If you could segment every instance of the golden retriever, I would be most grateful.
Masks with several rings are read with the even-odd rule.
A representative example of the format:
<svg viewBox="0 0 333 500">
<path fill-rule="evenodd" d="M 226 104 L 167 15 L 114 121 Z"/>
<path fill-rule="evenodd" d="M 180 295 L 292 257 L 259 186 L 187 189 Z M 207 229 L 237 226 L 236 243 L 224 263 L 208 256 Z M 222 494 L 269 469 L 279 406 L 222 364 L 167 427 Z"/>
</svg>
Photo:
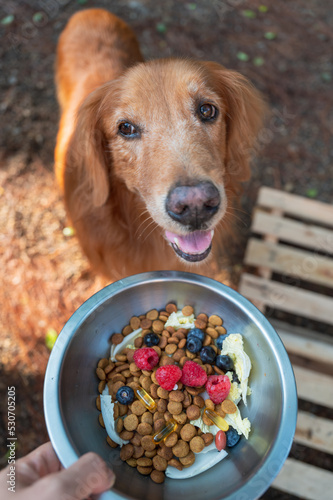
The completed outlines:
<svg viewBox="0 0 333 500">
<path fill-rule="evenodd" d="M 112 280 L 142 271 L 170 269 L 188 269 L 189 263 L 198 263 L 193 271 L 200 272 L 211 251 L 214 232 L 214 240 L 223 238 L 225 224 L 232 208 L 232 200 L 238 196 L 240 184 L 249 178 L 249 159 L 266 107 L 260 95 L 245 77 L 216 63 L 173 58 L 144 62 L 134 33 L 122 20 L 102 9 L 88 9 L 72 16 L 60 37 L 57 52 L 56 75 L 57 94 L 62 113 L 55 154 L 56 177 L 64 193 L 66 208 L 83 250 L 94 268 Z"/>
</svg>

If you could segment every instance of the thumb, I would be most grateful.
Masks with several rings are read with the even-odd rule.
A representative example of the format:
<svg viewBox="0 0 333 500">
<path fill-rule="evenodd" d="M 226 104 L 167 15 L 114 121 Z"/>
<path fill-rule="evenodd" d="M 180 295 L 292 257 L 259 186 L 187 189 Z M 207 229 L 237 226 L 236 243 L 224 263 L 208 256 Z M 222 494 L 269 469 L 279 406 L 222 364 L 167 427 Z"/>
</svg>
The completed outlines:
<svg viewBox="0 0 333 500">
<path fill-rule="evenodd" d="M 92 494 L 98 494 L 103 492 L 112 487 L 115 481 L 115 474 L 97 454 L 90 452 L 82 456 L 69 468 L 48 476 L 34 484 L 39 490 L 40 486 L 44 494 L 48 492 L 46 497 L 50 500 L 82 500 L 88 497 Z"/>
</svg>

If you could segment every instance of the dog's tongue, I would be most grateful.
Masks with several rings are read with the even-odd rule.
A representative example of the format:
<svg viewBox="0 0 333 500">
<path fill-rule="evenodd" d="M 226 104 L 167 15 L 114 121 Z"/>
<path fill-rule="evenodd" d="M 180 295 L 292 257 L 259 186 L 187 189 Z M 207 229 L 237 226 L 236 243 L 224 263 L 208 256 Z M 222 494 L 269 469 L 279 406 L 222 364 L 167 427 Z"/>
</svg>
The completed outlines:
<svg viewBox="0 0 333 500">
<path fill-rule="evenodd" d="M 166 236 L 170 243 L 176 245 L 183 253 L 188 254 L 201 254 L 207 250 L 210 246 L 212 241 L 213 231 L 211 230 L 209 231 L 195 231 L 185 236 L 173 233 L 166 231 Z"/>
</svg>

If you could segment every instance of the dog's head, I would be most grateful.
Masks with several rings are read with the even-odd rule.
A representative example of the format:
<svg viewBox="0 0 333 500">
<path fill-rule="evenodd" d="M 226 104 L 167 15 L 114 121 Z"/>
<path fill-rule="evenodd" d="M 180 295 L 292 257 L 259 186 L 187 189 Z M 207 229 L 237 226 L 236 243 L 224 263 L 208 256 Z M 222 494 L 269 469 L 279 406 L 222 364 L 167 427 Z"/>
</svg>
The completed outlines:
<svg viewBox="0 0 333 500">
<path fill-rule="evenodd" d="M 136 192 L 143 200 L 152 218 L 163 230 L 165 236 L 179 256 L 189 262 L 196 262 L 205 259 L 210 252 L 214 229 L 227 213 L 229 195 L 236 190 L 239 183 L 249 178 L 249 160 L 265 107 L 259 94 L 243 76 L 236 72 L 227 70 L 218 64 L 171 59 L 139 64 L 129 69 L 120 78 L 104 85 L 89 95 L 80 108 L 76 130 L 70 148 L 78 148 L 78 152 L 83 160 L 83 174 L 86 178 L 92 202 L 96 207 L 105 204 L 112 194 L 112 184 L 114 177 L 122 180 L 130 191 Z"/>
</svg>

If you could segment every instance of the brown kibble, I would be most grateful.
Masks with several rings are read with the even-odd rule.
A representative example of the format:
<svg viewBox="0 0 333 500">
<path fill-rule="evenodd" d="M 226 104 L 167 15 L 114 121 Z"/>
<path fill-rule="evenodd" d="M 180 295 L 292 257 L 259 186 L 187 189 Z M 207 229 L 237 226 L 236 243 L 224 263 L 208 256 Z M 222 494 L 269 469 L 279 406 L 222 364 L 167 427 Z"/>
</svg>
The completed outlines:
<svg viewBox="0 0 333 500">
<path fill-rule="evenodd" d="M 165 420 L 163 415 L 163 418 L 162 418 L 155 420 L 154 421 L 154 430 L 155 432 L 159 432 L 165 425 Z"/>
<path fill-rule="evenodd" d="M 134 434 L 134 432 L 125 430 L 123 430 L 119 435 L 121 439 L 126 440 L 124 441 L 129 441 L 133 438 Z"/>
<path fill-rule="evenodd" d="M 226 373 L 224 372 L 219 368 L 215 365 L 213 365 L 213 368 L 216 374 L 219 375 L 223 375 Z"/>
<path fill-rule="evenodd" d="M 165 349 L 166 345 L 168 344 L 167 339 L 165 336 L 162 336 L 160 339 L 158 346 L 159 347 L 161 348 L 159 349 Z"/>
<path fill-rule="evenodd" d="M 165 308 L 166 312 L 168 312 L 170 314 L 174 312 L 178 312 L 176 311 L 178 310 L 176 304 L 172 303 L 168 303 Z"/>
<path fill-rule="evenodd" d="M 136 338 L 135 338 L 134 342 L 134 346 L 137 348 L 141 348 L 143 344 L 143 339 L 142 337 L 138 337 Z"/>
<path fill-rule="evenodd" d="M 203 330 L 206 328 L 207 323 L 201 319 L 196 319 L 194 323 L 195 323 L 195 327 L 200 329 Z"/>
<path fill-rule="evenodd" d="M 98 367 L 96 369 L 96 373 L 97 377 L 101 380 L 105 380 L 106 379 L 106 375 L 103 369 Z"/>
<path fill-rule="evenodd" d="M 213 424 L 213 422 L 207 417 L 205 413 L 203 413 L 202 418 L 204 424 L 208 426 L 214 425 Z"/>
<path fill-rule="evenodd" d="M 223 321 L 219 316 L 215 315 L 211 315 L 208 319 L 209 323 L 210 323 L 215 326 L 221 326 L 223 323 Z"/>
<path fill-rule="evenodd" d="M 188 305 L 184 307 L 183 306 L 182 313 L 185 316 L 189 316 L 193 314 L 194 312 L 193 307 Z"/>
<path fill-rule="evenodd" d="M 174 334 L 176 330 L 175 329 L 175 328 L 171 326 L 167 326 L 169 327 L 166 327 L 166 331 L 167 331 L 172 335 Z"/>
<path fill-rule="evenodd" d="M 184 400 L 184 396 L 185 397 L 183 392 L 179 390 L 172 390 L 169 395 L 169 399 L 170 401 L 181 402 Z"/>
<path fill-rule="evenodd" d="M 115 357 L 117 361 L 126 362 L 127 360 L 127 356 L 124 354 L 119 354 L 115 355 Z"/>
<path fill-rule="evenodd" d="M 151 412 L 150 411 L 146 411 L 142 416 L 141 418 L 141 422 L 150 424 L 151 426 L 153 423 L 153 416 Z"/>
<path fill-rule="evenodd" d="M 154 411 L 153 418 L 154 423 L 157 420 L 164 419 L 164 414 L 158 411 L 156 411 L 155 413 Z"/>
<path fill-rule="evenodd" d="M 139 422 L 137 415 L 133 414 L 126 416 L 124 420 L 124 425 L 125 429 L 129 431 L 133 431 L 136 429 L 137 429 Z"/>
<path fill-rule="evenodd" d="M 151 377 L 148 377 L 144 376 L 140 381 L 141 383 L 141 385 L 149 394 L 150 390 L 150 386 L 151 386 L 153 382 L 152 383 Z"/>
<path fill-rule="evenodd" d="M 170 447 L 165 446 L 162 442 L 157 450 L 157 454 L 167 460 L 167 461 L 170 460 L 173 456 L 172 448 Z"/>
<path fill-rule="evenodd" d="M 137 459 L 137 465 L 139 466 L 148 467 L 152 466 L 152 462 L 151 458 L 143 457 Z"/>
<path fill-rule="evenodd" d="M 194 404 L 200 408 L 203 408 L 205 406 L 205 402 L 203 398 L 199 395 L 197 395 L 193 397 L 193 404 Z"/>
<path fill-rule="evenodd" d="M 146 449 L 145 454 L 145 456 L 148 458 L 152 458 L 157 454 L 157 450 L 155 449 L 151 451 L 147 451 Z"/>
<path fill-rule="evenodd" d="M 175 348 L 174 353 L 177 349 L 177 345 L 178 345 L 180 340 L 176 336 L 172 336 L 172 337 L 168 339 L 168 344 L 169 344 L 173 345 L 176 349 Z M 173 352 L 169 352 L 171 353 L 168 353 L 169 354 L 173 354 Z M 166 347 L 166 352 L 167 352 L 167 348 Z"/>
<path fill-rule="evenodd" d="M 192 465 L 195 461 L 195 457 L 194 453 L 190 450 L 188 454 L 184 457 L 182 457 L 179 459 L 182 464 L 184 467 L 188 467 Z"/>
<path fill-rule="evenodd" d="M 168 315 L 164 314 L 160 314 L 158 318 L 158 319 L 164 323 L 168 320 Z"/>
<path fill-rule="evenodd" d="M 100 394 L 104 391 L 106 384 L 106 382 L 107 381 L 103 380 L 99 382 L 98 387 L 98 391 Z"/>
<path fill-rule="evenodd" d="M 131 326 L 130 325 L 126 325 L 122 330 L 122 333 L 124 337 L 125 337 L 131 333 L 133 332 L 133 330 Z"/>
<path fill-rule="evenodd" d="M 164 324 L 163 322 L 159 320 L 155 320 L 154 322 L 153 320 L 152 326 L 153 332 L 159 334 L 157 333 L 162 333 L 164 329 Z"/>
<path fill-rule="evenodd" d="M 121 418 L 119 418 L 116 423 L 116 430 L 119 435 L 120 433 L 123 429 L 124 425 L 123 423 L 123 419 Z"/>
<path fill-rule="evenodd" d="M 183 468 L 182 464 L 179 462 L 180 461 L 174 458 L 172 458 L 172 459 L 168 461 L 168 465 L 169 465 L 176 468 L 181 471 L 183 470 Z"/>
<path fill-rule="evenodd" d="M 214 435 L 211 433 L 203 433 L 201 436 L 206 446 L 210 445 L 214 440 Z"/>
<path fill-rule="evenodd" d="M 143 422 L 142 422 L 138 425 L 137 430 L 137 431 L 140 435 L 145 436 L 143 435 L 148 435 L 152 434 L 152 431 L 153 429 L 151 424 Z"/>
<path fill-rule="evenodd" d="M 204 403 L 206 407 L 212 410 L 215 410 L 215 405 L 210 399 L 206 399 L 205 401 L 204 399 Z"/>
<path fill-rule="evenodd" d="M 207 329 L 206 327 L 206 333 L 213 339 L 217 339 L 219 335 L 215 328 L 208 327 Z"/>
<path fill-rule="evenodd" d="M 183 407 L 181 402 L 171 401 L 170 401 L 167 406 L 168 411 L 173 415 L 179 415 L 182 411 L 182 409 Z"/>
<path fill-rule="evenodd" d="M 135 316 L 133 316 L 130 320 L 130 325 L 133 331 L 139 329 L 140 327 L 141 322 L 139 318 Z"/>
<path fill-rule="evenodd" d="M 157 390 L 158 397 L 162 398 L 163 399 L 168 399 L 169 397 L 169 392 L 163 388 L 161 387 L 160 386 Z"/>
<path fill-rule="evenodd" d="M 140 446 L 134 446 L 133 458 L 138 459 L 144 455 L 145 450 Z"/>
<path fill-rule="evenodd" d="M 178 440 L 178 435 L 176 432 L 172 432 L 165 440 L 164 443 L 166 447 L 171 447 L 175 446 Z"/>
<path fill-rule="evenodd" d="M 152 467 L 145 467 L 137 466 L 137 469 L 139 473 L 143 475 L 147 475 L 151 474 L 152 470 Z"/>
<path fill-rule="evenodd" d="M 169 331 L 167 330 L 163 330 L 162 335 L 164 337 L 168 339 L 169 339 L 171 335 Z"/>
<path fill-rule="evenodd" d="M 118 443 L 114 442 L 108 435 L 106 439 L 106 440 L 110 447 L 111 446 L 113 448 L 117 448 L 119 446 Z"/>
<path fill-rule="evenodd" d="M 181 458 L 186 456 L 189 452 L 190 451 L 189 444 L 181 439 L 180 439 L 172 449 L 173 454 L 178 458 Z"/>
<path fill-rule="evenodd" d="M 237 406 L 235 405 L 233 401 L 226 399 L 221 403 L 221 408 L 224 413 L 227 414 L 232 414 L 236 412 L 237 410 Z"/>
<path fill-rule="evenodd" d="M 189 391 L 185 390 L 183 391 L 184 397 L 183 406 L 184 408 L 188 408 L 192 403 L 192 396 L 187 392 Z"/>
<path fill-rule="evenodd" d="M 135 400 L 130 406 L 131 411 L 136 415 L 139 416 L 143 415 L 146 411 L 146 409 L 142 402 L 138 400 Z"/>
<path fill-rule="evenodd" d="M 199 453 L 204 449 L 205 445 L 205 443 L 201 436 L 196 436 L 191 439 L 189 444 L 190 446 L 191 451 L 192 451 L 195 453 Z"/>
<path fill-rule="evenodd" d="M 226 328 L 222 326 L 217 326 L 216 329 L 220 336 L 221 335 L 225 335 L 227 332 Z"/>
<path fill-rule="evenodd" d="M 185 346 L 187 341 L 188 340 L 184 338 L 182 339 L 181 339 L 178 345 L 179 350 L 180 349 L 183 349 Z"/>
<path fill-rule="evenodd" d="M 132 457 L 133 458 L 131 458 L 127 460 L 126 459 L 126 463 L 130 466 L 134 468 L 137 466 L 137 461 L 136 459 Z"/>
<path fill-rule="evenodd" d="M 129 364 L 133 363 L 133 358 L 135 351 L 135 349 L 128 349 L 127 353 L 126 354 L 127 360 Z"/>
<path fill-rule="evenodd" d="M 191 441 L 191 440 L 197 433 L 195 426 L 191 424 L 187 424 L 183 426 L 180 432 L 180 435 L 183 440 L 187 442 Z"/>
<path fill-rule="evenodd" d="M 117 345 L 121 343 L 124 339 L 123 335 L 121 334 L 114 334 L 111 336 L 111 340 L 112 344 Z"/>
<path fill-rule="evenodd" d="M 128 412 L 128 405 L 126 405 L 118 403 L 119 412 L 119 416 L 121 417 L 127 414 Z"/>
<path fill-rule="evenodd" d="M 199 395 L 199 394 L 203 392 L 203 389 L 200 387 L 192 387 L 186 386 L 186 389 L 189 394 L 193 396 Z"/>
<path fill-rule="evenodd" d="M 204 313 L 200 313 L 197 315 L 197 319 L 199 319 L 207 323 L 208 321 L 208 316 Z"/>
<path fill-rule="evenodd" d="M 175 344 L 169 343 L 165 348 L 165 353 L 168 353 L 166 354 L 171 355 L 175 353 L 177 349 L 177 345 Z M 171 340 L 170 338 L 169 340 Z"/>
<path fill-rule="evenodd" d="M 125 461 L 129 459 L 133 456 L 134 451 L 134 447 L 132 444 L 128 443 L 123 446 L 122 447 L 120 451 L 120 456 L 121 460 Z"/>
<path fill-rule="evenodd" d="M 156 445 L 153 440 L 151 436 L 145 435 L 147 436 L 143 436 L 141 440 L 141 445 L 145 451 L 152 451 L 155 449 Z"/>
<path fill-rule="evenodd" d="M 172 415 L 174 419 L 177 423 L 181 425 L 185 424 L 187 420 L 187 416 L 186 413 L 183 412 L 177 415 Z"/>
<path fill-rule="evenodd" d="M 116 367 L 114 371 L 118 374 L 119 373 L 128 369 L 129 369 L 129 365 L 128 363 L 124 363 Z"/>
<path fill-rule="evenodd" d="M 152 348 L 156 351 L 159 357 L 161 356 L 161 348 L 158 346 L 153 346 Z"/>
<path fill-rule="evenodd" d="M 141 441 L 142 437 L 136 432 L 135 432 L 131 440 L 130 439 L 131 444 L 133 444 L 135 446 L 139 446 L 141 445 Z"/>
<path fill-rule="evenodd" d="M 105 427 L 105 426 L 102 414 L 103 413 L 99 413 L 99 418 L 98 416 L 99 423 L 104 429 Z"/>
<path fill-rule="evenodd" d="M 186 410 L 186 414 L 190 421 L 191 420 L 195 420 L 199 418 L 201 414 L 200 410 L 198 406 L 191 404 Z"/>
<path fill-rule="evenodd" d="M 100 395 L 98 395 L 96 399 L 96 407 L 100 412 L 101 410 L 101 406 Z"/>
<path fill-rule="evenodd" d="M 213 370 L 212 365 L 208 364 L 204 365 L 206 368 L 206 372 L 208 376 L 212 374 L 213 372 Z"/>
<path fill-rule="evenodd" d="M 150 475 L 150 477 L 155 483 L 159 484 L 163 483 L 165 479 L 165 475 L 164 472 L 156 470 L 153 470 Z"/>
<path fill-rule="evenodd" d="M 162 413 L 166 413 L 165 412 L 167 408 L 168 403 L 166 399 L 159 399 L 157 402 L 157 411 Z"/>
<path fill-rule="evenodd" d="M 109 360 L 107 358 L 103 358 L 101 359 L 100 359 L 97 365 L 97 367 L 102 369 L 103 371 L 109 363 Z"/>
<path fill-rule="evenodd" d="M 157 392 L 159 385 L 155 383 L 151 383 L 153 384 L 150 387 L 150 393 L 153 398 L 156 399 L 158 396 Z"/>
<path fill-rule="evenodd" d="M 146 318 L 141 320 L 141 328 L 144 329 L 150 329 L 152 325 L 152 321 L 150 319 Z"/>
<path fill-rule="evenodd" d="M 211 335 L 206 334 L 203 342 L 203 346 L 207 346 L 211 344 L 212 340 L 213 339 L 209 336 Z"/>
<path fill-rule="evenodd" d="M 153 463 L 153 466 L 156 470 L 161 471 L 165 471 L 168 465 L 167 460 L 159 455 L 157 455 L 152 459 Z"/>
<path fill-rule="evenodd" d="M 158 311 L 155 309 L 148 311 L 146 315 L 146 319 L 147 318 L 153 321 L 157 319 L 159 315 Z"/>
<path fill-rule="evenodd" d="M 184 356 L 179 360 L 179 364 L 181 368 L 184 366 L 185 362 L 189 360 L 190 359 L 186 356 Z"/>
</svg>

